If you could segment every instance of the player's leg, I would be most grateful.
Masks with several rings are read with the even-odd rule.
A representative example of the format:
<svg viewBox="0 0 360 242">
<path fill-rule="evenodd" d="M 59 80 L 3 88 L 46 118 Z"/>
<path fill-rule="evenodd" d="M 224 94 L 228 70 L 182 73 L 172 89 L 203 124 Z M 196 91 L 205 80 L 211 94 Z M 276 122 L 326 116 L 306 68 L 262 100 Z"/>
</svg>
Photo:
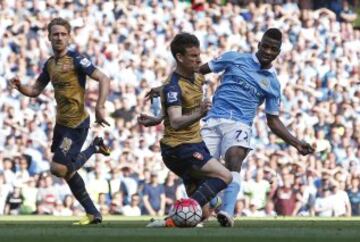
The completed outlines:
<svg viewBox="0 0 360 242">
<path fill-rule="evenodd" d="M 89 117 L 76 128 L 70 128 L 60 125 L 56 125 L 54 130 L 53 141 L 51 148 L 51 150 L 54 154 L 54 160 L 56 161 L 65 160 L 62 165 L 53 165 L 51 170 L 53 174 L 59 177 L 64 177 L 67 175 L 72 174 L 84 165 L 87 160 L 95 153 L 101 153 L 105 155 L 109 155 L 109 148 L 105 146 L 103 141 L 101 137 L 96 137 L 92 143 L 85 150 L 81 152 L 80 151 L 86 139 L 88 133 L 89 121 Z"/>
<path fill-rule="evenodd" d="M 76 147 L 72 150 L 71 155 L 72 160 L 68 164 L 69 173 L 71 174 L 81 168 L 92 155 L 96 153 L 100 153 L 106 156 L 110 155 L 110 149 L 104 143 L 103 139 L 100 137 L 95 137 L 93 141 L 86 149 L 81 152 L 80 151 L 86 139 L 88 132 L 88 130 L 90 119 L 88 118 L 73 131 L 77 133 L 74 136 L 74 142 L 76 143 Z"/>
<path fill-rule="evenodd" d="M 219 160 L 220 160 L 222 134 L 218 127 L 220 123 L 220 120 L 213 119 L 209 118 L 204 124 L 201 130 L 201 134 L 204 141 L 211 155 L 215 158 Z M 222 200 L 218 194 L 217 196 L 212 199 L 209 204 L 211 209 L 217 209 L 221 206 L 222 202 Z"/>
<path fill-rule="evenodd" d="M 231 172 L 233 180 L 224 191 L 222 207 L 221 208 L 217 215 L 217 218 L 220 224 L 225 227 L 233 227 L 233 218 L 235 206 L 237 199 L 238 194 L 240 190 L 241 181 L 240 174 L 241 165 L 247 154 L 248 150 L 242 147 L 231 147 L 228 151 L 225 157 L 226 162 L 226 166 Z"/>
<path fill-rule="evenodd" d="M 208 203 L 212 199 L 229 184 L 230 184 L 232 180 L 232 176 L 228 169 L 223 166 L 217 159 L 211 158 L 201 167 L 197 168 L 199 167 L 193 166 L 191 172 L 191 176 L 196 177 L 203 178 L 203 182 L 198 187 L 191 197 L 199 203 L 201 207 Z"/>
<path fill-rule="evenodd" d="M 185 181 L 188 179 L 198 179 L 203 181 L 197 188 L 195 192 L 191 196 L 202 207 L 206 204 L 213 198 L 231 182 L 232 178 L 230 171 L 217 160 L 211 156 L 209 151 L 204 142 L 189 144 L 184 144 L 178 147 L 172 149 L 162 145 L 162 154 L 165 165 L 171 170 Z"/>
<path fill-rule="evenodd" d="M 219 222 L 222 226 L 229 227 L 233 225 L 233 217 L 237 196 L 240 190 L 240 172 L 243 161 L 246 157 L 249 151 L 250 143 L 249 144 L 251 132 L 250 127 L 237 122 L 224 123 L 222 126 L 223 135 L 222 148 L 221 146 L 222 154 L 221 154 L 225 159 L 225 166 L 231 171 L 233 178 L 232 182 L 224 191 L 223 202 L 221 210 L 217 216 Z"/>
<path fill-rule="evenodd" d="M 78 222 L 73 224 L 85 225 L 88 224 L 94 224 L 101 223 L 102 221 L 102 217 L 100 213 L 95 206 L 86 189 L 84 181 L 77 171 L 73 175 L 66 180 L 72 192 L 75 197 L 84 208 L 85 212 L 86 212 L 86 216 Z"/>
<path fill-rule="evenodd" d="M 216 159 L 211 157 L 210 153 L 204 142 L 193 144 L 185 144 L 173 152 L 172 156 L 165 157 L 163 156 L 165 164 L 169 167 L 174 166 L 174 164 L 181 164 L 182 169 L 178 169 L 179 175 L 185 180 L 202 180 L 202 183 L 198 185 L 195 191 L 190 197 L 197 201 L 202 208 L 205 205 L 230 183 L 232 179 L 231 173 Z M 177 157 L 177 162 L 175 162 L 173 157 Z"/>
<path fill-rule="evenodd" d="M 214 211 L 214 210 L 219 208 L 221 205 L 221 198 L 217 196 L 216 197 L 212 199 L 209 203 L 202 207 L 202 221 L 207 220 L 211 215 Z M 194 179 L 190 177 L 185 177 L 184 176 L 183 181 L 188 197 L 191 197 L 198 188 L 204 181 L 203 179 Z M 210 202 L 214 201 L 214 203 L 213 204 Z"/>
<path fill-rule="evenodd" d="M 70 162 L 68 167 L 69 171 L 69 173 L 72 173 L 76 171 L 81 168 L 92 155 L 96 153 L 100 153 L 106 156 L 110 156 L 110 148 L 104 144 L 103 138 L 99 137 L 95 137 L 95 138 L 91 144 L 84 150 L 76 155 L 76 157 Z"/>
<path fill-rule="evenodd" d="M 212 156 L 216 159 L 220 159 L 221 149 L 221 145 L 222 135 L 217 125 L 218 124 L 217 120 L 212 119 L 208 119 L 205 123 L 201 130 L 201 135 L 205 144 L 209 151 L 211 155 Z"/>
<path fill-rule="evenodd" d="M 247 155 L 248 149 L 241 147 L 232 147 L 227 150 L 225 157 L 225 166 L 231 171 L 233 178 L 232 182 L 224 192 L 224 199 L 223 204 L 221 210 L 226 212 L 232 216 L 234 212 L 237 196 L 240 190 L 241 181 L 240 174 L 241 166 L 243 161 Z"/>
<path fill-rule="evenodd" d="M 87 214 L 84 220 L 80 220 L 80 224 L 99 223 L 101 222 L 101 215 L 95 206 L 89 195 L 86 190 L 84 181 L 80 175 L 76 172 L 69 172 L 71 166 L 70 164 L 79 153 L 84 142 L 86 138 L 87 133 L 87 129 L 81 130 L 71 129 L 66 127 L 60 126 L 56 126 L 54 132 L 54 138 L 52 147 L 52 151 L 54 152 L 53 162 L 51 164 L 51 173 L 57 176 L 62 177 L 66 180 L 72 192 L 75 197 L 84 208 Z"/>
</svg>

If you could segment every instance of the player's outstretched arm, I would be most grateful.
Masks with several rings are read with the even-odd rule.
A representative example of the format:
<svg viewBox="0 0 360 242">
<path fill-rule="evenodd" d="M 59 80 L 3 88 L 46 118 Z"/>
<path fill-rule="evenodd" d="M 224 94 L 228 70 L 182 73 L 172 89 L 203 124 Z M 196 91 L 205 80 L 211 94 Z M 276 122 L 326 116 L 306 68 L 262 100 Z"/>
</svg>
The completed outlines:
<svg viewBox="0 0 360 242">
<path fill-rule="evenodd" d="M 91 75 L 90 77 L 95 80 L 99 82 L 99 94 L 95 109 L 96 123 L 97 123 L 102 126 L 106 125 L 109 126 L 110 124 L 106 121 L 105 116 L 105 105 L 106 99 L 108 95 L 110 86 L 110 79 L 102 72 L 98 69 L 95 69 Z"/>
<path fill-rule="evenodd" d="M 164 111 L 161 107 L 160 114 L 158 117 L 151 116 L 146 114 L 140 114 L 137 118 L 137 120 L 138 124 L 143 125 L 146 127 L 155 126 L 161 123 L 163 120 L 165 116 L 164 113 Z"/>
<path fill-rule="evenodd" d="M 152 88 L 151 89 L 151 90 L 145 94 L 145 99 L 146 101 L 151 100 L 152 103 L 154 97 L 155 98 L 161 96 L 161 93 L 163 89 L 164 85 L 161 86 L 156 87 Z"/>
<path fill-rule="evenodd" d="M 31 97 L 35 97 L 39 96 L 46 86 L 48 82 L 41 81 L 41 80 L 42 79 L 38 78 L 33 85 L 25 85 L 21 84 L 21 79 L 20 81 L 19 77 L 14 77 L 9 80 L 9 88 L 14 89 L 16 89 L 21 93 L 26 96 Z"/>
<path fill-rule="evenodd" d="M 302 155 L 306 155 L 314 152 L 314 148 L 309 144 L 305 142 L 299 140 L 291 134 L 279 118 L 278 116 L 267 114 L 267 121 L 268 125 L 272 132 L 273 132 L 287 143 L 291 145 L 297 149 Z"/>
<path fill-rule="evenodd" d="M 146 127 L 154 126 L 159 124 L 161 123 L 163 119 L 163 115 L 159 116 L 160 117 L 155 117 L 148 115 L 144 114 L 140 114 L 137 118 L 138 125 L 139 124 L 144 125 Z"/>
</svg>

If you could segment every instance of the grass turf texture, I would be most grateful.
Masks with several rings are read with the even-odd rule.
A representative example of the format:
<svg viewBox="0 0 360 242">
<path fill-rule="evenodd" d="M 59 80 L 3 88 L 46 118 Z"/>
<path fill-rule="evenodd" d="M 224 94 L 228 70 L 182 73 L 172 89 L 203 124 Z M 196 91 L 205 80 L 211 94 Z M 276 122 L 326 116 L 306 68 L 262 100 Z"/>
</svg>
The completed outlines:
<svg viewBox="0 0 360 242">
<path fill-rule="evenodd" d="M 67 242 L 74 241 L 79 242 L 84 241 L 89 242 L 93 241 L 100 242 L 124 241 L 135 242 L 175 242 L 179 241 L 194 242 L 210 242 L 239 241 L 254 242 L 252 241 L 283 242 L 291 242 L 306 241 L 311 242 L 360 241 L 360 218 L 288 218 L 284 217 L 270 218 L 245 218 L 237 219 L 234 228 L 222 228 L 213 220 L 206 223 L 204 228 L 190 228 L 184 229 L 178 228 L 174 229 L 168 228 L 144 228 L 149 221 L 149 217 L 140 217 L 132 218 L 117 216 L 110 216 L 104 217 L 103 223 L 99 225 L 81 226 L 76 226 L 71 224 L 78 219 L 74 217 L 34 216 L 0 216 L 0 242 L 39 242 L 43 241 L 50 242 Z"/>
</svg>

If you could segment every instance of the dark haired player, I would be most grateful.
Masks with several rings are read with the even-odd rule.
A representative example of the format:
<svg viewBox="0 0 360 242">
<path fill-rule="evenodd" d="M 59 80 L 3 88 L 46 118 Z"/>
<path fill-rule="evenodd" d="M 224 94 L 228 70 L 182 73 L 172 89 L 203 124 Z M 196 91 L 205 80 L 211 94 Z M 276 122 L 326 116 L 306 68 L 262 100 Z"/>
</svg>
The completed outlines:
<svg viewBox="0 0 360 242">
<path fill-rule="evenodd" d="M 199 67 L 201 63 L 199 45 L 199 41 L 194 35 L 186 33 L 182 33 L 175 36 L 171 43 L 171 51 L 176 61 L 177 65 L 175 70 L 170 76 L 160 92 L 161 100 L 162 104 L 163 116 L 156 118 L 145 115 L 140 115 L 138 122 L 146 126 L 155 125 L 164 120 L 164 135 L 160 142 L 163 161 L 168 168 L 183 179 L 188 195 L 195 200 L 203 207 L 231 182 L 232 177 L 230 172 L 217 160 L 211 156 L 200 134 L 200 119 L 205 116 L 212 104 L 207 100 L 203 100 L 203 95 L 202 86 L 204 82 L 204 77 L 197 73 Z M 171 227 L 171 217 L 164 220 L 156 220 L 149 224 L 148 227 Z"/>
<path fill-rule="evenodd" d="M 272 63 L 280 53 L 282 41 L 282 34 L 277 28 L 270 28 L 264 34 L 258 45 L 258 51 L 252 54 L 250 53 L 227 52 L 200 67 L 200 74 L 206 74 L 212 72 L 223 72 L 222 76 L 222 80 L 213 97 L 213 105 L 211 109 L 207 114 L 204 125 L 201 132 L 203 138 L 212 155 L 218 159 L 221 157 L 225 160 L 226 167 L 233 173 L 233 181 L 224 192 L 223 205 L 220 212 L 216 215 L 221 226 L 230 227 L 234 225 L 233 218 L 234 208 L 240 187 L 240 172 L 242 163 L 251 148 L 250 144 L 252 123 L 259 106 L 264 102 L 268 125 L 272 132 L 273 132 L 287 143 L 296 148 L 302 155 L 306 155 L 315 151 L 309 144 L 299 140 L 290 133 L 279 118 L 280 94 L 280 85 L 275 70 L 272 66 Z"/>
</svg>

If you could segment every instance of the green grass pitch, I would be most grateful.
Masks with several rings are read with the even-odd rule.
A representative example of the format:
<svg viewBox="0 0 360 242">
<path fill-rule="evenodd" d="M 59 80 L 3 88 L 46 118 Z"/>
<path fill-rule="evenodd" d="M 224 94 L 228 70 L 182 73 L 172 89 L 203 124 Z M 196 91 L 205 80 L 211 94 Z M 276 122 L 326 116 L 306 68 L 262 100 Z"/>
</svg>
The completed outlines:
<svg viewBox="0 0 360 242">
<path fill-rule="evenodd" d="M 315 242 L 339 242 L 352 241 L 360 242 L 360 218 L 299 218 L 301 217 L 289 218 L 280 217 L 274 218 L 245 218 L 237 219 L 234 228 L 222 228 L 213 220 L 206 222 L 204 228 L 190 228 L 184 229 L 178 228 L 174 229 L 168 228 L 144 228 L 150 217 L 140 217 L 132 218 L 117 216 L 105 216 L 102 224 L 98 225 L 82 226 L 75 226 L 71 224 L 79 218 L 71 217 L 37 216 L 0 216 L 0 242 L 39 242 L 43 241 L 50 242 L 68 242 L 73 241 L 79 242 L 83 241 L 90 242 L 94 241 L 99 242 L 118 242 L 122 241 L 137 242 L 176 242 L 180 241 L 191 242 L 209 242 L 242 241 L 251 242 L 255 241 L 278 242 L 296 242 L 300 241 Z"/>
</svg>

